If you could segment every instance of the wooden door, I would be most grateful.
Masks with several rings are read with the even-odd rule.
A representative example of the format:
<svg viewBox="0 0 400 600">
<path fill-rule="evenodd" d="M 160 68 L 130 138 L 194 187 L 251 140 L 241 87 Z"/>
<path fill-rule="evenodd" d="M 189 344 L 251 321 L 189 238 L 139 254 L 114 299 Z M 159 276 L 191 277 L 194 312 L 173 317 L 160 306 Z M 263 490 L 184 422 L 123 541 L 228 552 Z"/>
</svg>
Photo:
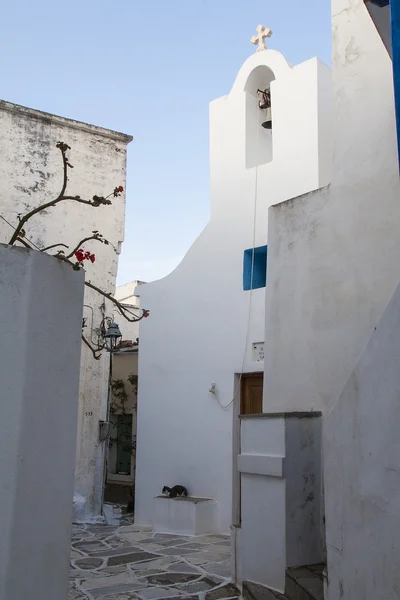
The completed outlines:
<svg viewBox="0 0 400 600">
<path fill-rule="evenodd" d="M 262 413 L 263 395 L 263 373 L 253 373 L 249 374 L 243 374 L 241 381 L 241 404 L 240 413 L 243 415 L 260 414 Z"/>
</svg>

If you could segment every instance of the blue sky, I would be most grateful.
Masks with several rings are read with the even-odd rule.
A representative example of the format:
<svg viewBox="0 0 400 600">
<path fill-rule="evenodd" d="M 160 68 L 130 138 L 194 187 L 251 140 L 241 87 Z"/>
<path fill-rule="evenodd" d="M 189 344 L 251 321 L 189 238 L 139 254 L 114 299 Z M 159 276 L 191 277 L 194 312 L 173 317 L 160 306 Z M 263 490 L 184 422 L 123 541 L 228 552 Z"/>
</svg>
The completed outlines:
<svg viewBox="0 0 400 600">
<path fill-rule="evenodd" d="M 149 281 L 164 276 L 176 266 L 208 220 L 209 206 L 208 106 L 210 101 L 228 93 L 243 62 L 256 49 L 248 42 L 260 22 L 275 32 L 268 45 L 280 51 L 294 64 L 317 55 L 327 63 L 331 63 L 330 0 L 169 0 L 67 0 L 63 2 L 52 0 L 8 0 L 2 4 L 0 28 L 0 98 L 34 108 L 131 134 L 135 138 L 128 148 L 127 205 L 125 241 L 120 261 L 118 280 L 120 284 L 136 279 Z"/>
</svg>

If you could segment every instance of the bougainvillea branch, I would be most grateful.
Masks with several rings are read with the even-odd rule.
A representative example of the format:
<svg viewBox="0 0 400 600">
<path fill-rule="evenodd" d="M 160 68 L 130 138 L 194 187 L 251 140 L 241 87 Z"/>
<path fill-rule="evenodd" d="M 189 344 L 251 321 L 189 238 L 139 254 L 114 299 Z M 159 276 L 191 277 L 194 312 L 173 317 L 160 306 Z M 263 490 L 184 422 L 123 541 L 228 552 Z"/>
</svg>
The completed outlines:
<svg viewBox="0 0 400 600">
<path fill-rule="evenodd" d="M 61 141 L 56 144 L 61 153 L 63 164 L 63 177 L 62 186 L 59 194 L 55 199 L 40 205 L 23 215 L 18 215 L 18 225 L 14 226 L 0 214 L 0 216 L 13 230 L 13 234 L 8 244 L 13 245 L 17 242 L 28 248 L 45 252 L 57 248 L 67 248 L 68 254 L 62 249 L 52 256 L 69 264 L 77 271 L 84 267 L 84 261 L 95 262 L 95 254 L 81 247 L 86 243 L 93 240 L 112 247 L 116 253 L 116 248 L 98 231 L 93 231 L 91 235 L 84 237 L 70 252 L 68 245 L 61 243 L 53 244 L 41 249 L 27 237 L 24 226 L 33 216 L 64 201 L 73 201 L 95 207 L 112 204 L 110 197 L 118 198 L 125 189 L 121 186 L 117 186 L 107 197 L 94 195 L 91 200 L 82 198 L 78 195 L 74 196 L 66 194 L 68 182 L 68 170 L 73 168 L 67 156 L 67 152 L 71 147 Z M 114 297 L 89 281 L 85 281 L 85 285 L 98 293 L 115 305 L 120 314 L 129 322 L 137 322 L 149 316 L 149 310 L 138 309 L 141 314 L 136 314 L 118 301 Z M 105 343 L 99 343 L 95 346 L 82 334 L 82 341 L 91 351 L 95 360 L 100 360 L 102 350 L 106 347 Z M 72 261 L 74 257 L 76 262 Z"/>
<path fill-rule="evenodd" d="M 115 305 L 120 313 L 127 321 L 132 322 L 136 322 L 140 321 L 144 318 L 147 318 L 150 314 L 148 310 L 144 309 L 138 309 L 142 311 L 140 316 L 136 315 L 127 308 L 112 296 L 112 294 L 106 292 L 97 286 L 93 284 L 89 281 L 85 281 L 85 286 L 97 292 Z M 68 258 L 62 254 L 56 254 L 55 257 L 71 265 L 75 270 L 79 270 L 81 267 L 81 262 L 74 263 Z"/>
<path fill-rule="evenodd" d="M 84 343 L 91 351 L 94 359 L 96 360 L 100 360 L 102 352 L 102 351 L 105 347 L 105 343 L 104 345 L 100 345 L 96 347 L 92 346 L 92 345 L 84 335 L 82 334 L 81 336 Z"/>
<path fill-rule="evenodd" d="M 23 239 L 19 237 L 17 239 L 18 243 L 19 242 L 26 247 L 32 249 L 32 246 L 27 242 Z"/>
<path fill-rule="evenodd" d="M 109 242 L 97 231 L 92 231 L 93 235 L 83 238 L 76 246 L 67 256 L 66 254 L 66 258 L 70 258 L 75 255 L 78 250 L 82 247 L 84 243 L 88 241 L 95 240 L 106 245 L 109 245 Z"/>
<path fill-rule="evenodd" d="M 41 248 L 41 252 L 46 252 L 51 249 L 62 246 L 63 247 L 68 249 L 68 246 L 66 244 L 60 243 L 56 243 L 58 244 L 53 244 L 42 249 Z"/>
<path fill-rule="evenodd" d="M 141 316 L 134 315 L 132 312 L 119 302 L 110 294 L 105 292 L 90 282 L 85 280 L 85 285 L 101 294 L 110 301 L 116 306 L 120 313 L 127 321 L 132 322 L 136 322 L 140 321 L 144 318 L 147 318 L 150 314 L 148 310 L 140 309 L 142 313 Z"/>
<path fill-rule="evenodd" d="M 65 195 L 68 182 L 68 169 L 73 167 L 70 163 L 66 154 L 70 147 L 63 142 L 59 142 L 55 145 L 61 152 L 63 164 L 63 181 L 61 190 L 59 194 L 56 198 L 33 209 L 24 215 L 19 217 L 19 222 L 9 242 L 12 246 L 18 238 L 25 236 L 24 225 L 36 214 L 56 205 L 61 202 L 69 200 L 96 207 L 103 205 L 110 205 L 111 203 L 110 196 L 118 197 L 123 190 L 122 186 L 116 187 L 112 193 L 105 197 L 94 195 L 91 200 L 84 199 L 77 195 L 75 196 Z"/>
</svg>

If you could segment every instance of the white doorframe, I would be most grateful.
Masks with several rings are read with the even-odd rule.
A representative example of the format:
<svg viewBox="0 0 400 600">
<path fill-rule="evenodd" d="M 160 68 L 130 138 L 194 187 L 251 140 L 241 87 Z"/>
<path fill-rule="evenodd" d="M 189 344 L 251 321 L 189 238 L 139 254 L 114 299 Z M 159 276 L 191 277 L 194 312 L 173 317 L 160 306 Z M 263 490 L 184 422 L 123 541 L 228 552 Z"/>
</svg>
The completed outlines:
<svg viewBox="0 0 400 600">
<path fill-rule="evenodd" d="M 234 400 L 233 405 L 232 444 L 232 526 L 240 526 L 241 521 L 240 498 L 240 475 L 237 464 L 237 458 L 240 453 L 240 416 L 241 374 L 234 374 Z"/>
</svg>

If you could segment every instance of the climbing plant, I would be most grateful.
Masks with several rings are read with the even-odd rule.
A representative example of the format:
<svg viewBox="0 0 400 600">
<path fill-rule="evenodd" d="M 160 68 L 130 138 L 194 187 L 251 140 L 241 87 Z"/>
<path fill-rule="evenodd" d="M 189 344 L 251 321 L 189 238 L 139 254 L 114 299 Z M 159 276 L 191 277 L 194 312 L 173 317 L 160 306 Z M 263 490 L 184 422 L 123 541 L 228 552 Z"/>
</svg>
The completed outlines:
<svg viewBox="0 0 400 600">
<path fill-rule="evenodd" d="M 13 232 L 9 241 L 9 245 L 22 245 L 28 248 L 35 249 L 52 255 L 59 260 L 68 263 L 75 271 L 84 268 L 84 263 L 94 263 L 96 259 L 95 253 L 82 247 L 89 242 L 99 243 L 109 246 L 116 252 L 116 250 L 108 240 L 96 229 L 83 238 L 72 248 L 67 244 L 62 242 L 41 248 L 28 237 L 27 226 L 31 218 L 40 213 L 47 214 L 47 211 L 62 202 L 69 201 L 87 205 L 94 208 L 111 205 L 113 199 L 120 197 L 124 189 L 121 185 L 116 186 L 107 196 L 101 196 L 93 195 L 91 199 L 86 199 L 78 195 L 69 195 L 67 191 L 70 171 L 73 167 L 68 158 L 68 153 L 71 148 L 68 144 L 60 141 L 55 145 L 61 154 L 63 169 L 62 185 L 59 193 L 54 199 L 42 203 L 25 213 L 17 216 L 18 221 L 17 225 L 12 223 L 1 214 L 0 218 L 12 228 Z M 137 322 L 149 316 L 149 311 L 142 309 L 137 314 L 116 300 L 111 293 L 106 291 L 95 285 L 89 280 L 85 280 L 85 286 L 95 291 L 113 304 L 128 322 Z M 98 361 L 105 346 L 104 338 L 105 326 L 103 322 L 98 331 L 98 342 L 94 344 L 84 335 L 83 330 L 86 325 L 85 318 L 82 322 L 82 339 L 85 344 L 92 352 L 94 358 Z"/>
<path fill-rule="evenodd" d="M 129 400 L 129 395 L 126 389 L 126 382 L 121 379 L 114 379 L 111 383 L 111 392 L 110 415 L 125 415 L 134 413 L 137 409 L 138 376 L 132 373 L 127 378 L 127 382 L 131 385 L 132 389 L 131 391 L 134 397 L 134 402 L 132 408 L 132 412 L 126 407 Z M 122 448 L 126 452 L 130 452 L 133 457 L 136 452 L 136 436 L 132 436 L 132 427 L 125 423 L 122 428 L 118 427 L 116 420 L 111 423 L 111 430 L 109 440 L 109 447 L 112 448 L 113 446 Z"/>
</svg>

